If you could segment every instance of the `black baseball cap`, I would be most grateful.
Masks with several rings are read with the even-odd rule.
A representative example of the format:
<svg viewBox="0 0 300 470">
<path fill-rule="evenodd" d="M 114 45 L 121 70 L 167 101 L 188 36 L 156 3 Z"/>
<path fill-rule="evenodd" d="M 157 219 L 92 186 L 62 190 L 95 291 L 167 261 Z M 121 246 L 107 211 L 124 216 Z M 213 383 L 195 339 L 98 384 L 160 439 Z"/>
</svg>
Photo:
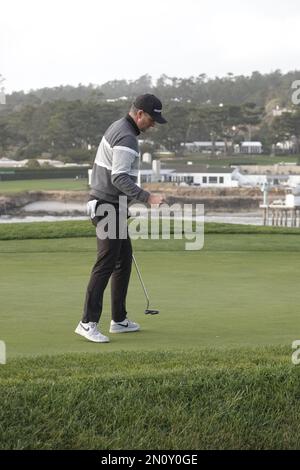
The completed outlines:
<svg viewBox="0 0 300 470">
<path fill-rule="evenodd" d="M 151 94 L 144 94 L 139 96 L 138 96 L 133 103 L 136 108 L 142 110 L 147 113 L 152 117 L 155 122 L 162 124 L 167 123 L 167 120 L 161 115 L 162 109 L 162 104 L 161 102 L 155 95 Z"/>
</svg>

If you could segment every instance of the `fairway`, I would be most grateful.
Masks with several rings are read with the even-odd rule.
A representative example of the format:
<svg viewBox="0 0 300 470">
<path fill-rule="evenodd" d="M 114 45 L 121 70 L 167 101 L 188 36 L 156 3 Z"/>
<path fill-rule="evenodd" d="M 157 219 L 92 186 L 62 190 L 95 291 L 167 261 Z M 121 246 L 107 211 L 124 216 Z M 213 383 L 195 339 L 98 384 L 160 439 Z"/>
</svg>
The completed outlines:
<svg viewBox="0 0 300 470">
<path fill-rule="evenodd" d="M 87 179 L 81 178 L 77 179 L 73 178 L 50 178 L 46 179 L 22 180 L 4 181 L 0 181 L 0 193 L 13 193 L 25 191 L 44 191 L 57 190 L 74 191 L 78 190 L 83 191 L 88 190 L 88 183 Z"/>
<path fill-rule="evenodd" d="M 300 334 L 299 306 L 300 298 L 298 283 L 300 271 L 300 249 L 297 236 L 281 235 L 212 235 L 206 235 L 204 249 L 200 251 L 148 251 L 156 246 L 154 241 L 136 242 L 136 256 L 150 294 L 151 307 L 159 309 L 161 314 L 153 317 L 144 315 L 145 302 L 139 281 L 133 268 L 127 307 L 130 317 L 141 324 L 142 332 L 126 335 L 110 335 L 111 342 L 107 344 L 93 344 L 72 333 L 81 316 L 86 285 L 95 256 L 95 240 L 91 238 L 0 241 L 1 263 L 1 303 L 0 338 L 6 342 L 8 359 L 15 356 L 68 353 L 73 352 L 108 352 L 126 350 L 130 351 L 198 349 L 205 347 L 232 347 L 278 345 L 289 346 Z M 110 297 L 107 289 L 100 329 L 107 335 L 110 319 Z"/>
</svg>

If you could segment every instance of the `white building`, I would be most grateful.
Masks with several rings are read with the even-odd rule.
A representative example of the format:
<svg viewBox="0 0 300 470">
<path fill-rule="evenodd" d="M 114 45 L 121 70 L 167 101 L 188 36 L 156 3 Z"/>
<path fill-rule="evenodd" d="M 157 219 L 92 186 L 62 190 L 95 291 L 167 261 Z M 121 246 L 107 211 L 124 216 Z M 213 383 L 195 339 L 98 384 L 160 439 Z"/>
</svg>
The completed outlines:
<svg viewBox="0 0 300 470">
<path fill-rule="evenodd" d="M 188 165 L 175 168 L 162 168 L 156 163 L 161 163 L 154 160 L 152 166 L 143 164 L 139 171 L 138 184 L 155 182 L 170 183 L 175 183 L 179 185 L 187 185 L 203 187 L 238 187 L 239 183 L 231 178 L 233 171 L 231 168 L 221 168 L 210 167 L 203 165 Z M 92 172 L 91 168 L 88 173 L 89 186 L 91 183 L 91 176 Z"/>
<path fill-rule="evenodd" d="M 156 165 L 154 159 L 152 168 L 150 167 L 146 169 L 144 165 L 140 172 L 141 177 L 140 179 L 141 183 L 146 182 L 155 182 L 159 181 L 164 182 L 170 182 L 185 185 L 183 184 L 205 187 L 237 187 L 239 183 L 231 178 L 234 169 L 222 167 L 219 168 L 215 167 L 209 167 L 206 165 L 182 165 L 172 169 L 162 168 Z"/>
<path fill-rule="evenodd" d="M 212 141 L 195 141 L 193 142 L 181 143 L 181 147 L 182 147 L 192 153 L 197 152 L 208 154 L 214 153 L 219 154 L 225 153 L 226 149 L 233 147 L 234 153 L 257 154 L 261 154 L 263 150 L 261 142 L 257 141 L 244 141 L 239 144 L 235 144 L 231 141 L 223 142 L 225 141 L 217 141 L 213 143 Z"/>
<path fill-rule="evenodd" d="M 237 181 L 239 186 L 251 187 L 267 185 L 282 186 L 289 188 L 294 188 L 300 185 L 300 170 L 299 166 L 286 164 L 282 165 L 274 164 L 276 165 L 262 165 L 242 166 L 235 168 L 232 174 L 233 180 Z"/>
<path fill-rule="evenodd" d="M 288 194 L 285 197 L 285 203 L 286 207 L 300 207 L 300 195 Z"/>
<path fill-rule="evenodd" d="M 262 143 L 258 141 L 245 141 L 240 143 L 240 151 L 241 153 L 252 154 L 261 154 L 263 150 L 262 147 Z"/>
<path fill-rule="evenodd" d="M 198 152 L 210 154 L 211 153 L 212 153 L 214 149 L 216 153 L 224 153 L 225 149 L 225 143 L 222 141 L 217 141 L 213 143 L 212 141 L 195 141 L 193 142 L 181 143 L 181 147 L 191 152 Z"/>
<path fill-rule="evenodd" d="M 171 176 L 171 181 L 179 183 L 186 183 L 186 184 L 204 187 L 237 187 L 239 182 L 232 180 L 232 176 L 233 170 L 229 168 L 217 167 L 212 167 L 196 165 L 189 165 L 189 168 L 180 168 L 179 166 Z"/>
</svg>

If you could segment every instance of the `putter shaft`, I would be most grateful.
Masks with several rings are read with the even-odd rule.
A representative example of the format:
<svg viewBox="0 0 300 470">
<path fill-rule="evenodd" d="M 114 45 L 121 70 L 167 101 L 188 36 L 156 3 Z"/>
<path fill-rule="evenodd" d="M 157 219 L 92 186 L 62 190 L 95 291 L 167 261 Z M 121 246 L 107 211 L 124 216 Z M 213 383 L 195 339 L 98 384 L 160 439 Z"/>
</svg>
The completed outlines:
<svg viewBox="0 0 300 470">
<path fill-rule="evenodd" d="M 148 294 L 144 283 L 142 279 L 141 274 L 138 267 L 134 254 L 132 254 L 132 258 L 135 265 L 136 270 L 140 281 L 147 301 L 147 305 L 146 310 L 150 309 L 149 308 L 149 305 L 150 303 Z"/>
</svg>

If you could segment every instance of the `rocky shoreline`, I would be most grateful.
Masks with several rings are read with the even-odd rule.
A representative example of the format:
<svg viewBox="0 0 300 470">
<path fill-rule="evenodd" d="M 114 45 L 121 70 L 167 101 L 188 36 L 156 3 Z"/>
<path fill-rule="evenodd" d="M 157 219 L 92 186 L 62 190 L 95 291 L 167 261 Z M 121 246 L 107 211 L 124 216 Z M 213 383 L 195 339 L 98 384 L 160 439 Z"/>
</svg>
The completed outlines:
<svg viewBox="0 0 300 470">
<path fill-rule="evenodd" d="M 28 191 L 19 193 L 0 195 L 0 215 L 30 215 L 30 211 L 25 211 L 24 207 L 30 204 L 37 202 L 49 201 L 60 202 L 67 204 L 71 204 L 75 202 L 85 204 L 88 199 L 88 192 L 84 191 Z M 34 211 L 34 215 L 45 215 L 49 213 L 49 211 Z M 75 215 L 82 215 L 81 211 L 73 210 L 75 211 L 67 211 L 68 214 Z M 51 215 L 62 215 L 61 211 L 57 212 L 51 210 Z"/>
<path fill-rule="evenodd" d="M 258 211 L 263 199 L 263 195 L 259 188 L 187 188 L 175 187 L 172 185 L 144 185 L 145 189 L 157 193 L 165 193 L 167 204 L 204 204 L 205 208 L 205 213 L 210 212 L 231 212 L 233 213 Z M 70 211 L 67 207 L 65 213 L 69 215 L 83 215 L 85 212 L 85 205 L 88 200 L 88 191 L 30 191 L 26 192 L 9 194 L 0 194 L 0 215 L 30 215 L 30 211 L 24 209 L 27 205 L 38 202 L 49 201 L 71 205 L 75 203 L 83 205 L 82 210 L 75 209 Z M 56 211 L 50 210 L 33 210 L 34 215 L 45 215 L 51 213 L 51 215 L 64 215 L 61 210 Z M 284 197 L 284 191 L 272 190 L 269 194 L 269 201 Z"/>
</svg>

